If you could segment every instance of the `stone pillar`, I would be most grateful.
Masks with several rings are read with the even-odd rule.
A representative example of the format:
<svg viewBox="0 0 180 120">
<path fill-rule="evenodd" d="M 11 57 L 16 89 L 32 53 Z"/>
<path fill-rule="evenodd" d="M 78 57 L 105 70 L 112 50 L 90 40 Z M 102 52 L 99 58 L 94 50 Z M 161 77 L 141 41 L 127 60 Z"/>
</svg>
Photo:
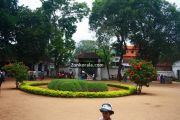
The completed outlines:
<svg viewBox="0 0 180 120">
<path fill-rule="evenodd" d="M 42 71 L 45 71 L 45 66 L 46 65 L 42 64 Z"/>
<path fill-rule="evenodd" d="M 102 79 L 101 74 L 101 69 L 103 68 L 97 68 L 97 73 L 96 80 L 101 80 Z M 98 59 L 98 63 L 102 62 L 100 61 L 102 60 Z"/>
<path fill-rule="evenodd" d="M 35 76 L 38 77 L 38 65 L 37 63 L 34 67 L 35 72 Z"/>
<path fill-rule="evenodd" d="M 79 68 L 74 68 L 75 70 L 75 79 L 79 79 Z M 78 63 L 80 61 L 77 59 L 75 59 L 75 62 Z"/>
</svg>

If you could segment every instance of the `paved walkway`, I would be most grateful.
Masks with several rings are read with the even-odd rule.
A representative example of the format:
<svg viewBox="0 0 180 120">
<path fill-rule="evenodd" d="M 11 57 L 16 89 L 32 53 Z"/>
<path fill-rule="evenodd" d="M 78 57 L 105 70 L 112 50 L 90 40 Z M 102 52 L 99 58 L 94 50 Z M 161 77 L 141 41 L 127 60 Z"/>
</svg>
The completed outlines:
<svg viewBox="0 0 180 120">
<path fill-rule="evenodd" d="M 104 99 L 100 98 L 98 99 L 76 98 L 56 98 L 41 96 L 34 95 L 23 92 L 15 89 L 15 81 L 6 81 L 6 83 L 2 84 L 2 88 L 0 98 L 0 120 L 97 120 L 101 114 L 100 115 L 99 109 L 100 105 L 107 102 L 112 104 L 115 114 L 112 116 L 113 120 L 180 120 L 180 83 L 174 83 L 171 85 L 161 85 L 157 83 L 153 83 L 149 88 L 144 87 L 143 89 L 144 95 L 135 95 L 126 97 L 114 98 L 108 98 Z"/>
</svg>

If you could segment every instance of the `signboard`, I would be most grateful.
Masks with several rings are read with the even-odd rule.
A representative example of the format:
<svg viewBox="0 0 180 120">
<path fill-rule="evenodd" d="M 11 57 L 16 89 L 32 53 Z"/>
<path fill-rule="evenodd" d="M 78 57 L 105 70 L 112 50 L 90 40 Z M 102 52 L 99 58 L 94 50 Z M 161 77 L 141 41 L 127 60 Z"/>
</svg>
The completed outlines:
<svg viewBox="0 0 180 120">
<path fill-rule="evenodd" d="M 55 68 L 54 64 L 50 64 L 50 69 L 54 69 Z"/>
</svg>

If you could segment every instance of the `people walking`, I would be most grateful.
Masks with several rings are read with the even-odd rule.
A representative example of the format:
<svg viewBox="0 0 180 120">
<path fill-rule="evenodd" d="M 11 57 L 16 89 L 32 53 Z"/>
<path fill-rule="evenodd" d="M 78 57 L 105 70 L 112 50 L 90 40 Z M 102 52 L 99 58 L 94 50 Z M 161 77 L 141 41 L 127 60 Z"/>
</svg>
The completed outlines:
<svg viewBox="0 0 180 120">
<path fill-rule="evenodd" d="M 160 83 L 163 84 L 165 83 L 164 76 L 165 75 L 160 75 Z"/>
</svg>

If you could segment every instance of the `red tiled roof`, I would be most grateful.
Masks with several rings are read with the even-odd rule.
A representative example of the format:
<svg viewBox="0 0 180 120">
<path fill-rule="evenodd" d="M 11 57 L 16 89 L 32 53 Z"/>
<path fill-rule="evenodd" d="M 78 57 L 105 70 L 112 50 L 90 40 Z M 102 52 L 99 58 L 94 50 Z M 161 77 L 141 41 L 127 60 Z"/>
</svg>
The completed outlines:
<svg viewBox="0 0 180 120">
<path fill-rule="evenodd" d="M 169 63 L 159 63 L 155 66 L 158 67 L 170 67 L 173 66 Z"/>
<path fill-rule="evenodd" d="M 137 47 L 133 46 L 127 46 L 127 50 L 126 54 L 123 55 L 124 58 L 136 58 L 137 54 L 138 54 L 138 50 L 139 50 Z"/>
</svg>

